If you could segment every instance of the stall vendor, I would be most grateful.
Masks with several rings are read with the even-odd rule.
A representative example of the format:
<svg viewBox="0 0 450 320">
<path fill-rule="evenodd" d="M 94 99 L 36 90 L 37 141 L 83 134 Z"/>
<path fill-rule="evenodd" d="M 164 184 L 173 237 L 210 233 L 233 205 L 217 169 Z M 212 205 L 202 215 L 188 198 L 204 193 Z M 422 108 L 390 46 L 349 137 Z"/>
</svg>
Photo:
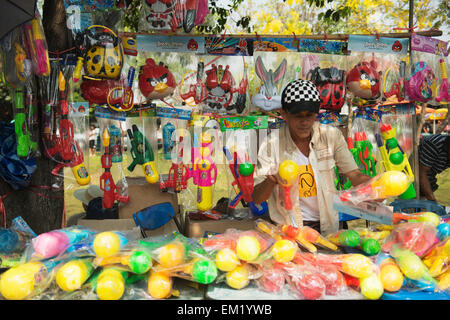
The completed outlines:
<svg viewBox="0 0 450 320">
<path fill-rule="evenodd" d="M 444 135 L 437 134 L 423 137 L 419 145 L 419 170 L 420 192 L 422 196 L 429 200 L 436 201 L 434 193 L 438 188 L 436 175 L 450 167 L 450 136 Z"/>
<path fill-rule="evenodd" d="M 320 97 L 318 89 L 311 81 L 297 80 L 287 84 L 282 93 L 282 107 L 280 112 L 286 123 L 283 127 L 270 133 L 265 141 L 261 143 L 258 155 L 258 161 L 255 178 L 255 186 L 253 194 L 253 199 L 256 204 L 267 200 L 271 220 L 278 224 L 292 224 L 290 219 L 283 210 L 277 210 L 277 200 L 280 190 L 280 179 L 277 173 L 279 164 L 285 160 L 293 160 L 300 166 L 299 187 L 299 198 L 293 199 L 294 211 L 294 219 L 298 226 L 307 225 L 324 234 L 335 232 L 339 229 L 339 219 L 338 214 L 333 208 L 333 195 L 335 191 L 334 182 L 336 165 L 340 173 L 345 174 L 354 187 L 370 179 L 370 177 L 360 172 L 348 148 L 345 140 L 339 129 L 330 125 L 322 125 L 315 121 L 319 111 Z"/>
</svg>

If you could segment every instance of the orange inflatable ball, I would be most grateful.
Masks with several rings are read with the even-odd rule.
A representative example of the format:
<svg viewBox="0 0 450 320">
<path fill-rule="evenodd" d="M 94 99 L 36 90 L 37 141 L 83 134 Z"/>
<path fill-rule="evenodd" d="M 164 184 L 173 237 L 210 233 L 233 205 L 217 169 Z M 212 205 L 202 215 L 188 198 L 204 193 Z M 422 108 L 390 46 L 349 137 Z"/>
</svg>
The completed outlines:
<svg viewBox="0 0 450 320">
<path fill-rule="evenodd" d="M 383 260 L 380 266 L 380 279 L 385 291 L 391 292 L 399 291 L 402 286 L 404 280 L 404 276 L 395 262 L 392 259 L 388 258 Z"/>
<path fill-rule="evenodd" d="M 148 292 L 153 298 L 158 299 L 164 299 L 169 297 L 171 293 L 172 289 L 172 278 L 163 272 L 150 272 L 148 283 Z"/>
<path fill-rule="evenodd" d="M 185 254 L 185 248 L 183 244 L 179 242 L 175 241 L 175 242 L 170 243 L 161 247 L 158 256 L 158 260 L 162 267 L 167 268 L 171 268 L 179 265 L 184 262 Z"/>
</svg>

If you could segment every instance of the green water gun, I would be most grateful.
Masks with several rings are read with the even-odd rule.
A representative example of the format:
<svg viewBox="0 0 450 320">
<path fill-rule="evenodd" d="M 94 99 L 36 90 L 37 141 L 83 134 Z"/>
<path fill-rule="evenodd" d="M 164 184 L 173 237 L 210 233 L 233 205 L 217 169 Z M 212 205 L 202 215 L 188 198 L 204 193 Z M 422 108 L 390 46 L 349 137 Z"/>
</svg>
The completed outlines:
<svg viewBox="0 0 450 320">
<path fill-rule="evenodd" d="M 17 155 L 20 157 L 27 157 L 30 151 L 35 151 L 37 147 L 37 143 L 32 141 L 30 133 L 28 129 L 27 122 L 27 117 L 25 113 L 25 109 L 23 95 L 21 88 L 15 91 L 15 117 L 14 115 L 15 130 L 17 141 Z"/>
<path fill-rule="evenodd" d="M 367 138 L 365 132 L 355 132 L 355 139 L 354 144 L 352 138 L 347 139 L 348 146 L 361 172 L 371 177 L 375 177 L 377 173 L 376 172 L 376 159 L 374 158 L 372 153 L 373 147 L 371 143 Z"/>
<path fill-rule="evenodd" d="M 155 166 L 154 159 L 154 154 L 152 148 L 150 144 L 143 134 L 141 133 L 136 125 L 132 125 L 132 132 L 129 128 L 127 131 L 130 139 L 131 145 L 131 155 L 133 159 L 132 163 L 128 166 L 128 170 L 132 172 L 137 164 L 142 165 L 147 183 L 155 183 L 159 180 L 159 176 Z"/>
</svg>

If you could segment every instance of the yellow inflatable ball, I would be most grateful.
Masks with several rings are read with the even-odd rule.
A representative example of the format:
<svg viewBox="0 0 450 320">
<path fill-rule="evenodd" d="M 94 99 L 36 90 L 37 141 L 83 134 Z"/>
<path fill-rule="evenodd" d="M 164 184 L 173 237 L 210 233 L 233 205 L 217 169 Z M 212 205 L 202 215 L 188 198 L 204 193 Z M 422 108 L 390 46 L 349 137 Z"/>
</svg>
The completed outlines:
<svg viewBox="0 0 450 320">
<path fill-rule="evenodd" d="M 158 299 L 164 299 L 169 297 L 171 293 L 172 289 L 172 278 L 163 272 L 150 272 L 148 283 L 148 292 L 153 298 Z"/>
<path fill-rule="evenodd" d="M 236 247 L 237 257 L 242 260 L 247 261 L 252 261 L 256 259 L 259 255 L 260 253 L 260 245 L 258 240 L 256 237 L 252 236 L 244 235 L 246 236 L 242 236 L 238 239 Z"/>
<path fill-rule="evenodd" d="M 94 240 L 93 245 L 93 249 L 97 256 L 102 257 L 109 257 L 114 255 L 118 253 L 120 249 L 120 239 L 117 234 L 113 232 L 108 231 L 106 232 L 102 232 L 97 235 Z"/>
<path fill-rule="evenodd" d="M 383 286 L 378 276 L 374 273 L 371 274 L 371 275 L 362 279 L 360 279 L 360 283 L 361 293 L 367 298 L 371 300 L 375 300 L 379 299 L 382 295 L 384 291 Z"/>
<path fill-rule="evenodd" d="M 239 290 L 245 287 L 249 284 L 250 280 L 249 279 L 250 271 L 248 265 L 244 264 L 236 267 L 234 270 L 227 272 L 226 277 L 226 282 L 231 288 Z"/>
<path fill-rule="evenodd" d="M 237 255 L 232 249 L 228 248 L 224 248 L 219 250 L 216 255 L 215 262 L 218 269 L 225 272 L 231 271 L 235 269 L 239 264 L 239 259 L 238 261 Z"/>
<path fill-rule="evenodd" d="M 272 251 L 274 259 L 278 262 L 283 263 L 291 261 L 294 257 L 296 252 L 296 244 L 291 241 L 286 239 L 282 239 L 275 242 L 273 246 Z"/>
<path fill-rule="evenodd" d="M 122 296 L 124 292 L 125 288 L 125 281 L 122 275 L 118 270 L 110 269 L 105 269 L 99 276 L 97 280 L 96 292 L 99 299 L 102 300 L 119 300 Z"/>
<path fill-rule="evenodd" d="M 158 256 L 159 263 L 165 268 L 169 268 L 174 267 L 179 265 L 184 262 L 185 256 L 185 249 L 184 245 L 179 242 L 175 241 L 175 242 L 170 243 L 161 247 Z"/>
</svg>

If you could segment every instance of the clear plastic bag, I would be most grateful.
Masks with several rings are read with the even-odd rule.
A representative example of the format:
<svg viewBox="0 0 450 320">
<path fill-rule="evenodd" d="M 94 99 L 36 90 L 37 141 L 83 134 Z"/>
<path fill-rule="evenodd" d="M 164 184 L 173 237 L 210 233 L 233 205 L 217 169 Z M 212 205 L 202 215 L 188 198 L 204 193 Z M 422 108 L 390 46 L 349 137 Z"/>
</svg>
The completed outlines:
<svg viewBox="0 0 450 320">
<path fill-rule="evenodd" d="M 139 31 L 170 32 L 177 32 L 181 27 L 185 33 L 190 33 L 194 27 L 202 22 L 202 20 L 207 12 L 208 7 L 206 1 L 194 0 L 148 0 L 144 2 L 141 12 L 140 10 L 139 27 Z"/>
</svg>

